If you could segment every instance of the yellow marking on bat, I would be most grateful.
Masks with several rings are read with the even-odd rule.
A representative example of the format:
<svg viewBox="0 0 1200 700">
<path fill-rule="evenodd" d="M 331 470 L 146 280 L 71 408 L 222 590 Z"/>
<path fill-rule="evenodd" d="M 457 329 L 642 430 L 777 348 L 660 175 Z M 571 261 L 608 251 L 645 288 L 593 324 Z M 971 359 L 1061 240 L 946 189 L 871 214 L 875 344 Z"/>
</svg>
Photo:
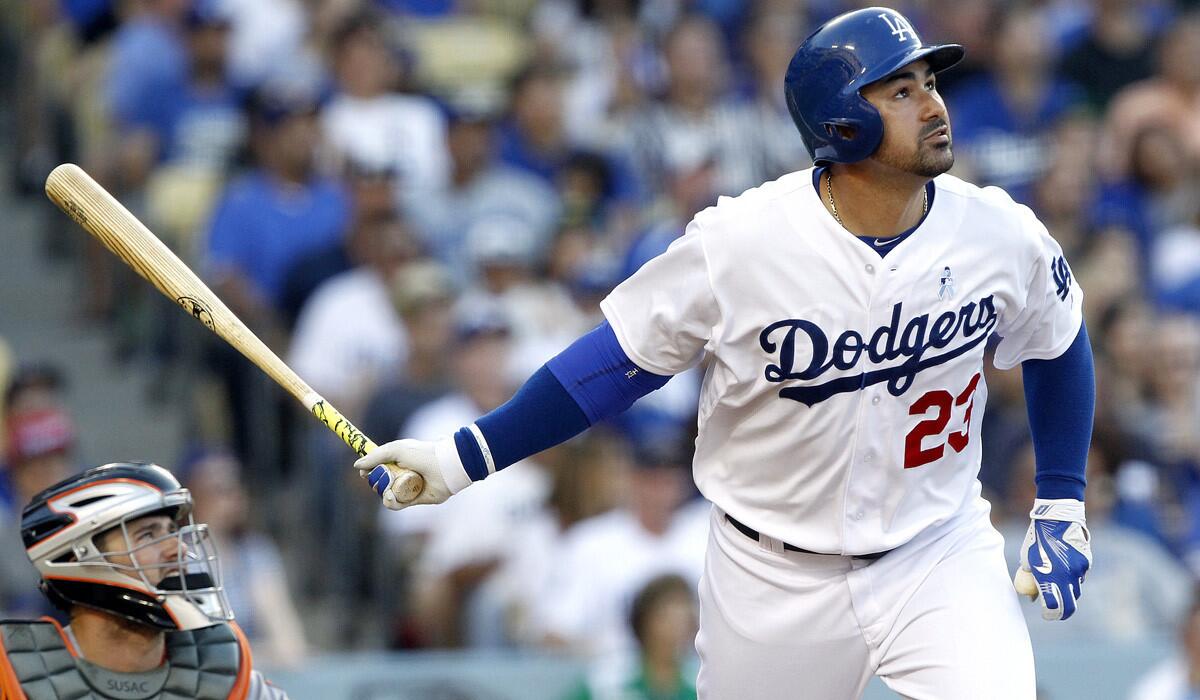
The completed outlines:
<svg viewBox="0 0 1200 700">
<path fill-rule="evenodd" d="M 368 452 L 376 448 L 375 444 L 359 430 L 334 407 L 322 400 L 315 403 L 311 409 L 312 414 L 321 421 L 336 434 L 360 456 L 364 456 Z"/>
</svg>

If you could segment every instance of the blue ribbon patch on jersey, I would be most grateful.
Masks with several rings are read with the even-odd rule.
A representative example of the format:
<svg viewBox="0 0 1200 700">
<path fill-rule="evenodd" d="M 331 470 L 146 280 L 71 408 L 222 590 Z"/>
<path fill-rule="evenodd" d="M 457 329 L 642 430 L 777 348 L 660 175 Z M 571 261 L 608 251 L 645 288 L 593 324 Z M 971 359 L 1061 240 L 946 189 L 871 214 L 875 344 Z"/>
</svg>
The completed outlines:
<svg viewBox="0 0 1200 700">
<path fill-rule="evenodd" d="M 767 380 L 774 383 L 794 380 L 811 381 L 834 369 L 844 371 L 857 367 L 865 354 L 870 362 L 877 364 L 905 357 L 905 361 L 894 366 L 841 377 L 816 385 L 785 387 L 778 392 L 780 397 L 797 401 L 811 407 L 837 394 L 857 391 L 885 381 L 890 394 L 900 396 L 911 386 L 917 374 L 924 370 L 944 363 L 967 352 L 985 341 L 998 324 L 998 318 L 992 294 L 975 302 L 969 302 L 956 311 L 945 311 L 931 323 L 929 314 L 916 315 L 901 329 L 902 303 L 894 304 L 889 324 L 877 328 L 869 336 L 854 330 L 846 330 L 831 343 L 825 331 L 814 322 L 802 319 L 786 319 L 770 324 L 759 335 L 760 348 L 776 356 L 778 362 L 767 365 L 764 375 Z M 811 351 L 811 359 L 806 367 L 796 370 L 797 342 L 807 343 Z M 968 341 L 940 354 L 925 358 L 927 350 L 947 348 L 960 337 Z"/>
</svg>

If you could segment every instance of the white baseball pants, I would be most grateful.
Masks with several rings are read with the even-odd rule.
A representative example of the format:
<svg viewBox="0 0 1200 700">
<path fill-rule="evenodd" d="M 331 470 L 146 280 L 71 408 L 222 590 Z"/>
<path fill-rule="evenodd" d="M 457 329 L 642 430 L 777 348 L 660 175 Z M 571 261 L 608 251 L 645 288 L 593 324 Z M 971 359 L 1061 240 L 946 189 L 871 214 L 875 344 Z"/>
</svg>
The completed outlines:
<svg viewBox="0 0 1200 700">
<path fill-rule="evenodd" d="M 901 696 L 915 700 L 1034 700 L 1036 691 L 1032 646 L 1003 557 L 1003 540 L 987 519 L 988 505 L 981 500 L 950 521 L 925 532 L 907 544 L 874 561 L 846 557 L 782 551 L 781 544 L 763 537 L 757 542 L 738 531 L 714 507 L 704 573 L 699 586 L 700 628 L 696 642 L 701 662 L 698 686 L 700 700 L 854 700 L 860 697 L 873 673 Z"/>
</svg>

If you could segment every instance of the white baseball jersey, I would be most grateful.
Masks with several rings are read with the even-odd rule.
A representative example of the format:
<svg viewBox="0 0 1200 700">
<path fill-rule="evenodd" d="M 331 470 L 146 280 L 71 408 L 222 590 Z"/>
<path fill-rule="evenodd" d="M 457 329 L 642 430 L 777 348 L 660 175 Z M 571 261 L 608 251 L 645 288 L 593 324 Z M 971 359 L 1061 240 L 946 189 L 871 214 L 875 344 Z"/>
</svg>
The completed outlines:
<svg viewBox="0 0 1200 700">
<path fill-rule="evenodd" d="M 993 362 L 1004 370 L 1025 360 L 1055 358 L 1069 347 L 1080 328 L 1082 293 L 1073 280 L 1061 250 L 1032 212 L 997 188 L 979 188 L 949 175 L 938 176 L 929 212 L 918 228 L 883 257 L 839 225 L 824 208 L 808 170 L 785 176 L 700 212 L 670 248 L 615 289 L 600 305 L 628 358 L 647 371 L 672 376 L 704 358 L 708 361 L 700 399 L 694 477 L 703 494 L 725 512 L 763 534 L 818 553 L 862 554 L 894 549 L 932 525 L 946 521 L 979 494 L 980 424 L 988 392 L 982 375 L 985 346 L 993 334 L 1001 337 Z"/>
</svg>

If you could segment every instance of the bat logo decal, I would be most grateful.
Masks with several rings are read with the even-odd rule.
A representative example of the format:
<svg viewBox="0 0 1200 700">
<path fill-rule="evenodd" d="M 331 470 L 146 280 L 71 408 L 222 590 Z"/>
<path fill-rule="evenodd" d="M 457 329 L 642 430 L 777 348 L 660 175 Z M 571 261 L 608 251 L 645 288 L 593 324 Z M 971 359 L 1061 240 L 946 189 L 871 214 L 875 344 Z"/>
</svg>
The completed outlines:
<svg viewBox="0 0 1200 700">
<path fill-rule="evenodd" d="M 210 330 L 215 330 L 213 318 L 211 313 L 207 307 L 201 302 L 193 297 L 187 296 L 181 296 L 176 299 L 177 303 L 192 316 Z"/>
</svg>

